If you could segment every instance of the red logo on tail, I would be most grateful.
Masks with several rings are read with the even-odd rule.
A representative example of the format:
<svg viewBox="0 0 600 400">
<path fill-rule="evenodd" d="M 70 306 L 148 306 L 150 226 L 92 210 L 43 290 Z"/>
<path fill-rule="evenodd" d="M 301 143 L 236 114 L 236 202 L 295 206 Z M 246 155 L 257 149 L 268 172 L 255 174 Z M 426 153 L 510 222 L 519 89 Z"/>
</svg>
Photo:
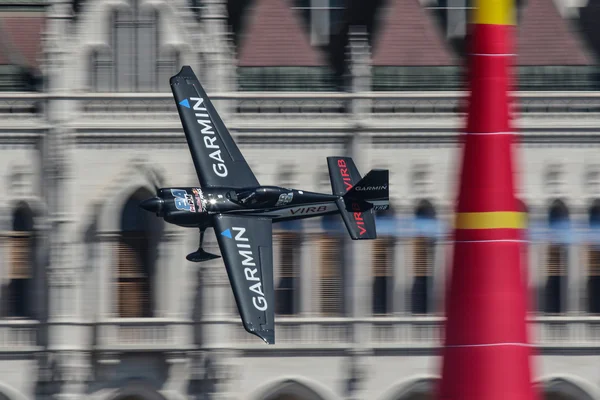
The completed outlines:
<svg viewBox="0 0 600 400">
<path fill-rule="evenodd" d="M 348 191 L 353 187 L 353 186 L 351 182 L 351 179 L 349 175 L 347 166 L 345 162 L 345 160 L 341 159 L 339 160 L 338 161 L 338 167 L 340 168 L 340 172 L 347 192 Z"/>
<path fill-rule="evenodd" d="M 345 186 L 346 192 L 353 188 L 352 183 L 345 160 L 339 159 L 337 163 Z M 353 215 L 355 221 L 359 229 L 359 234 L 362 236 L 366 231 L 364 221 L 362 217 L 362 212 L 360 212 L 360 208 L 358 203 L 352 203 Z"/>
</svg>

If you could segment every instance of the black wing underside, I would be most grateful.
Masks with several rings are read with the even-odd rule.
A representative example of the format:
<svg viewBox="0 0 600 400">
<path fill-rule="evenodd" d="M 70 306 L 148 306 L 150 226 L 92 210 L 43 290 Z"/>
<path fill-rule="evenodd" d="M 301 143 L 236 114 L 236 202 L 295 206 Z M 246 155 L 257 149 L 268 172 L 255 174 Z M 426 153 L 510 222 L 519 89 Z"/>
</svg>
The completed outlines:
<svg viewBox="0 0 600 400">
<path fill-rule="evenodd" d="M 170 84 L 198 177 L 201 187 L 229 187 L 236 188 L 260 186 L 256 178 L 194 73 L 191 67 L 183 66 L 179 73 L 170 79 Z"/>
<path fill-rule="evenodd" d="M 268 218 L 219 215 L 215 217 L 215 232 L 220 248 L 233 292 L 244 327 L 249 332 L 261 338 L 268 344 L 274 344 L 274 289 L 272 245 L 272 221 Z"/>
</svg>

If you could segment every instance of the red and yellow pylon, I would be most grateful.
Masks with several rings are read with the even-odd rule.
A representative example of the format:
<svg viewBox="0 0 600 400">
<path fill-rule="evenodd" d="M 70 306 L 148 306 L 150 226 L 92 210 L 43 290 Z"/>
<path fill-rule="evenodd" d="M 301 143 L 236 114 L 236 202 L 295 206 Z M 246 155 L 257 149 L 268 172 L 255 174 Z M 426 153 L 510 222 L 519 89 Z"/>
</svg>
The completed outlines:
<svg viewBox="0 0 600 400">
<path fill-rule="evenodd" d="M 533 383 L 530 359 L 532 352 L 528 339 L 526 322 L 527 298 L 523 271 L 527 262 L 521 257 L 524 235 L 525 219 L 516 197 L 512 150 L 514 138 L 510 115 L 510 92 L 512 88 L 509 70 L 514 59 L 512 38 L 515 30 L 515 12 L 513 0 L 476 0 L 470 27 L 469 84 L 470 92 L 466 133 L 462 140 L 464 147 L 454 237 L 455 242 L 451 275 L 446 304 L 446 318 L 441 381 L 437 399 L 444 400 L 538 400 Z"/>
</svg>

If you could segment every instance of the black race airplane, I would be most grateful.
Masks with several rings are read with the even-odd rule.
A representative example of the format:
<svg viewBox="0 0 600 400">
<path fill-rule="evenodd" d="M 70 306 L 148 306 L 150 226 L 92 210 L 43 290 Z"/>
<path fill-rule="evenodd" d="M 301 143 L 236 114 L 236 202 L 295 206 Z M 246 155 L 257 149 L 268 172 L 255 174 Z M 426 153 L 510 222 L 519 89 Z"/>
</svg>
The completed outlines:
<svg viewBox="0 0 600 400">
<path fill-rule="evenodd" d="M 243 324 L 247 331 L 258 336 L 268 344 L 274 344 L 274 284 L 272 250 L 272 223 L 340 213 L 352 240 L 376 239 L 375 211 L 389 208 L 388 170 L 373 169 L 362 179 L 350 157 L 327 157 L 333 194 L 317 193 L 274 186 L 261 186 L 234 141 L 191 68 L 185 65 L 176 76 L 171 77 L 170 83 L 201 187 L 178 187 L 157 189 L 156 197 L 143 201 L 140 206 L 168 222 L 179 226 L 200 229 L 199 249 L 185 257 L 191 262 L 202 262 L 221 257 L 205 251 L 202 247 L 205 230 L 210 227 L 214 229 Z"/>
</svg>

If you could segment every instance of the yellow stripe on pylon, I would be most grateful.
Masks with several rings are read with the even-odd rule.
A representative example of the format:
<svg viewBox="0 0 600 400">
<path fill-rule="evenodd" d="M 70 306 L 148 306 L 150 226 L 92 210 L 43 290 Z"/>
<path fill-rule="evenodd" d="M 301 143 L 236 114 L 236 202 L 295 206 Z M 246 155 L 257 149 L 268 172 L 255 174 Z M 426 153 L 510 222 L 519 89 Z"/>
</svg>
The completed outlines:
<svg viewBox="0 0 600 400">
<path fill-rule="evenodd" d="M 476 24 L 501 25 L 516 25 L 516 11 L 514 5 L 514 0 L 475 0 L 474 3 L 475 8 L 472 12 L 472 19 L 471 23 Z"/>
<path fill-rule="evenodd" d="M 458 229 L 524 229 L 526 226 L 526 217 L 525 213 L 517 212 L 475 212 L 471 213 L 458 213 L 456 217 L 455 228 Z"/>
</svg>

